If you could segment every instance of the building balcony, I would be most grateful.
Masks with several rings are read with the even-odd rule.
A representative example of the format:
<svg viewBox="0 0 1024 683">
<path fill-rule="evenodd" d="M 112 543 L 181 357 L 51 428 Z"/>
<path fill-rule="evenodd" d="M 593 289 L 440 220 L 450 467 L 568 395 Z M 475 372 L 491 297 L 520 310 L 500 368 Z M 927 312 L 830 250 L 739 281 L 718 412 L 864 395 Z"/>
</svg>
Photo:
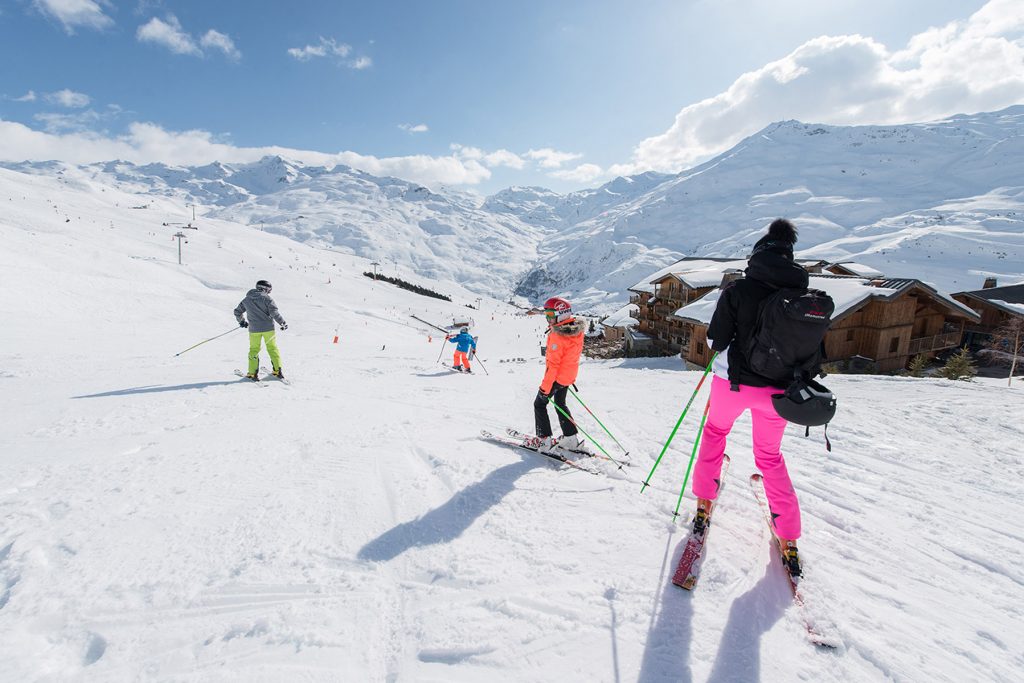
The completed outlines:
<svg viewBox="0 0 1024 683">
<path fill-rule="evenodd" d="M 910 339 L 908 354 L 912 356 L 921 353 L 936 351 L 955 347 L 959 345 L 961 337 L 961 331 L 955 331 L 932 336 L 914 339 Z"/>
</svg>

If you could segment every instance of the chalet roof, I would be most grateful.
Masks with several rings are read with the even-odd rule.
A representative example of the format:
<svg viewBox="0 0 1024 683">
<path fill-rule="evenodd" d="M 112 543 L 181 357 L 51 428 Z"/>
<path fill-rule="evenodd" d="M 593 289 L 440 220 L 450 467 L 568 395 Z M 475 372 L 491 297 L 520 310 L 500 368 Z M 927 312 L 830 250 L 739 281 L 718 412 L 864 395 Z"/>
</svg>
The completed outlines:
<svg viewBox="0 0 1024 683">
<path fill-rule="evenodd" d="M 602 320 L 600 324 L 606 327 L 627 327 L 639 325 L 639 320 L 634 317 L 634 314 L 638 313 L 639 307 L 634 304 L 627 304 Z"/>
<path fill-rule="evenodd" d="M 719 285 L 726 271 L 731 270 L 745 271 L 748 258 L 708 257 L 684 257 L 669 265 L 656 271 L 640 282 L 628 288 L 628 291 L 639 293 L 654 293 L 653 284 L 671 275 L 692 289 Z M 817 259 L 798 259 L 794 261 L 803 267 L 824 266 L 828 262 Z"/>
<path fill-rule="evenodd" d="M 867 265 L 851 261 L 829 263 L 824 267 L 827 268 L 834 266 L 838 266 L 852 273 L 856 276 L 868 278 L 880 278 L 884 277 L 882 272 Z"/>
<path fill-rule="evenodd" d="M 895 290 L 895 294 L 879 297 L 886 300 L 890 300 L 913 288 L 918 288 L 927 292 L 937 301 L 958 314 L 966 317 L 975 322 L 980 322 L 980 316 L 969 307 L 953 298 L 950 294 L 938 290 L 935 286 L 917 279 L 903 278 L 891 278 L 871 281 L 872 286 L 878 286 L 889 289 Z"/>
<path fill-rule="evenodd" d="M 864 303 L 871 299 L 890 300 L 894 299 L 913 287 L 919 287 L 929 292 L 935 299 L 951 308 L 958 314 L 977 322 L 981 319 L 974 311 L 954 300 L 949 296 L 920 281 L 911 279 L 902 280 L 870 281 L 865 278 L 846 276 L 810 274 L 809 279 L 809 287 L 823 290 L 831 296 L 835 304 L 833 323 L 859 310 Z M 674 312 L 673 317 L 701 324 L 709 324 L 721 292 L 720 288 L 714 291 Z"/>
<path fill-rule="evenodd" d="M 982 301 L 1011 314 L 1018 315 L 1024 315 L 1024 284 L 1013 285 L 956 293 L 969 298 Z"/>
</svg>

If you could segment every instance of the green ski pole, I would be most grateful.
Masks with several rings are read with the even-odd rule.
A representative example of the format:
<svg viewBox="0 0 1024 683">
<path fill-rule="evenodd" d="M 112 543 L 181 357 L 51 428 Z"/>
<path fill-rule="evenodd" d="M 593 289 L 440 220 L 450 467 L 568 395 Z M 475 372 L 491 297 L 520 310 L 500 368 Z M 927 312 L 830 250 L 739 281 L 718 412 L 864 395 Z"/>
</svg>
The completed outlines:
<svg viewBox="0 0 1024 683">
<path fill-rule="evenodd" d="M 219 338 L 243 328 L 237 326 L 222 334 L 210 338 L 193 345 L 186 349 L 178 353 L 174 354 L 174 357 L 177 357 L 201 345 Z"/>
<path fill-rule="evenodd" d="M 649 485 L 649 480 L 653 475 L 655 470 L 660 463 L 671 442 L 707 376 L 710 372 L 714 361 L 718 354 L 717 352 L 713 354 L 706 368 L 702 377 L 682 412 L 670 435 L 650 472 L 642 485 L 641 494 Z"/>
<path fill-rule="evenodd" d="M 582 400 L 574 390 L 575 386 L 574 384 L 573 387 L 568 390 L 573 396 L 587 411 L 602 428 L 605 432 L 619 447 L 627 456 L 628 452 L 601 421 L 597 417 Z"/>
<path fill-rule="evenodd" d="M 582 428 L 576 423 L 570 415 L 555 403 L 553 395 L 549 397 L 549 403 L 555 407 L 557 411 L 564 416 L 589 440 L 597 446 L 608 460 L 609 460 L 618 466 L 618 469 L 622 469 L 623 464 L 607 453 L 607 451 Z"/>
<path fill-rule="evenodd" d="M 702 436 L 704 426 L 708 415 L 710 404 L 710 395 L 705 406 L 699 428 L 695 439 L 691 456 L 685 475 L 684 480 L 675 509 L 673 513 L 673 521 L 678 517 L 679 510 L 698 449 Z"/>
</svg>

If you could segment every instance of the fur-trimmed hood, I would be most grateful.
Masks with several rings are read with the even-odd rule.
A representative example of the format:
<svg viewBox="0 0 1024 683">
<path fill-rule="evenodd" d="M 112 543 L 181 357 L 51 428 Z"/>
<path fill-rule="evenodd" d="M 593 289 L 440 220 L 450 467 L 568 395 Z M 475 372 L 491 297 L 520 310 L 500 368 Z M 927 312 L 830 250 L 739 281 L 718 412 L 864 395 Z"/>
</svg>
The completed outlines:
<svg viewBox="0 0 1024 683">
<path fill-rule="evenodd" d="M 560 324 L 551 328 L 554 333 L 564 336 L 575 336 L 583 332 L 585 327 L 583 322 L 578 320 L 573 320 L 573 321 Z"/>
</svg>

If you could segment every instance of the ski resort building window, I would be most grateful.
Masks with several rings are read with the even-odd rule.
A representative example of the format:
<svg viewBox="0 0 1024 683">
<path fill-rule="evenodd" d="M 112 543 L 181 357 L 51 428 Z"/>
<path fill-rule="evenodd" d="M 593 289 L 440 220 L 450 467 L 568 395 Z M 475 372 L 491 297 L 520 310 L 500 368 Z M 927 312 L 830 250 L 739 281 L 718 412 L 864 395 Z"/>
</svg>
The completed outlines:
<svg viewBox="0 0 1024 683">
<path fill-rule="evenodd" d="M 895 337 L 891 339 L 889 350 L 890 353 L 895 353 L 898 351 L 899 343 L 899 337 Z"/>
<path fill-rule="evenodd" d="M 846 341 L 849 342 L 853 341 L 854 339 L 855 334 L 853 329 L 848 329 L 846 337 Z"/>
</svg>

